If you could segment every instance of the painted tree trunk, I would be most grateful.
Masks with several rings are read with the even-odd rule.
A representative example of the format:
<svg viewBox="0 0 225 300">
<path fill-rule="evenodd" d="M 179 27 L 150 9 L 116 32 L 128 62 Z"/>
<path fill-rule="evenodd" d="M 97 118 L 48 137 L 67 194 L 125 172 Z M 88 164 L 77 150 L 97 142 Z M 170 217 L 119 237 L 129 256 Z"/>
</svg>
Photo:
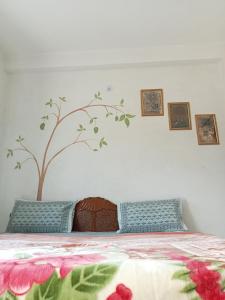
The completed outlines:
<svg viewBox="0 0 225 300">
<path fill-rule="evenodd" d="M 39 179 L 38 186 L 37 195 L 36 200 L 38 201 L 42 201 L 43 187 L 44 185 L 45 175 L 41 175 Z"/>
</svg>

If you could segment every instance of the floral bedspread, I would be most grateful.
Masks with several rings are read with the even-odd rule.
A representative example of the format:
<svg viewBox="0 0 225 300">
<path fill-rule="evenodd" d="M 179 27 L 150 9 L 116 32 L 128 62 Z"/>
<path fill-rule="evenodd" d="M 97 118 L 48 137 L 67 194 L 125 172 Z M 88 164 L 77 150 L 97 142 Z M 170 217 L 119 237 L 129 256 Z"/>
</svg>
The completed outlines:
<svg viewBox="0 0 225 300">
<path fill-rule="evenodd" d="M 111 236 L 69 236 L 6 234 L 0 235 L 0 300 L 14 300 L 18 299 L 31 300 L 65 300 L 69 299 L 84 300 L 174 300 L 183 300 L 187 299 L 194 300 L 202 299 L 207 300 L 220 300 L 225 299 L 225 240 L 210 236 L 197 233 L 148 233 L 144 234 L 127 234 Z"/>
</svg>

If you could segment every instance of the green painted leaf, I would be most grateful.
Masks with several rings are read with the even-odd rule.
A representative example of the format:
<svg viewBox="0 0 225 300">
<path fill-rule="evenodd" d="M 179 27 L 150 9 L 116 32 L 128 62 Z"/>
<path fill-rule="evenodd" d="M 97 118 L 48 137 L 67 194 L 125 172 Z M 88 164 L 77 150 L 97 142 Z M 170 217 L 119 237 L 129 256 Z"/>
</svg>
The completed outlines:
<svg viewBox="0 0 225 300">
<path fill-rule="evenodd" d="M 79 132 L 84 131 L 86 130 L 81 123 L 80 125 L 79 123 L 79 129 L 78 127 L 77 131 L 81 131 Z"/>
<path fill-rule="evenodd" d="M 118 122 L 119 118 L 116 114 L 115 119 L 116 122 L 117 120 Z"/>
<path fill-rule="evenodd" d="M 20 143 L 20 142 L 24 141 L 24 137 L 23 139 L 20 135 L 16 140 L 16 142 Z"/>
<path fill-rule="evenodd" d="M 99 143 L 100 149 L 102 146 L 102 145 L 104 138 L 101 138 L 101 139 Z"/>
<path fill-rule="evenodd" d="M 135 116 L 136 115 L 126 114 L 126 117 L 129 118 L 134 118 Z"/>
<path fill-rule="evenodd" d="M 0 300 L 15 300 L 18 298 L 16 296 L 11 293 L 11 292 L 8 291 L 4 293 L 4 294 L 0 296 Z"/>
<path fill-rule="evenodd" d="M 94 95 L 95 99 L 102 100 L 101 93 L 99 91 Z"/>
<path fill-rule="evenodd" d="M 196 297 L 191 298 L 191 300 L 201 300 L 201 298 L 196 296 Z"/>
<path fill-rule="evenodd" d="M 33 287 L 27 295 L 25 299 L 28 300 L 53 300 L 58 298 L 58 295 L 61 288 L 62 282 L 55 272 L 54 272 L 52 276 L 44 283 L 40 285 L 34 285 Z"/>
<path fill-rule="evenodd" d="M 40 124 L 40 129 L 43 130 L 45 129 L 45 123 L 44 122 Z"/>
<path fill-rule="evenodd" d="M 66 102 L 66 97 L 59 97 L 59 100 L 63 101 L 61 102 Z"/>
<path fill-rule="evenodd" d="M 129 127 L 130 123 L 129 119 L 127 118 L 125 118 L 124 121 L 127 127 Z"/>
<path fill-rule="evenodd" d="M 49 116 L 47 115 L 45 116 L 44 116 L 40 119 L 47 120 L 49 119 Z"/>
<path fill-rule="evenodd" d="M 121 99 L 120 104 L 120 106 L 123 106 L 124 102 L 124 99 Z"/>
<path fill-rule="evenodd" d="M 119 120 L 122 121 L 125 119 L 125 114 L 121 115 Z"/>
<path fill-rule="evenodd" d="M 106 114 L 106 118 L 108 118 L 108 117 L 113 115 L 113 113 L 109 112 Z"/>
<path fill-rule="evenodd" d="M 6 154 L 7 158 L 14 156 L 13 155 L 13 150 L 12 149 L 8 149 L 7 152 L 7 156 Z"/>
<path fill-rule="evenodd" d="M 107 142 L 106 142 L 104 137 L 102 138 L 101 139 L 99 145 L 101 149 L 103 145 L 108 145 Z"/>
<path fill-rule="evenodd" d="M 99 150 L 97 149 L 93 149 L 94 152 L 95 150 L 95 152 Z"/>
<path fill-rule="evenodd" d="M 97 117 L 94 117 L 90 119 L 90 124 L 92 124 L 96 119 L 97 121 Z"/>
<path fill-rule="evenodd" d="M 94 133 L 97 134 L 99 130 L 99 128 L 98 127 L 94 127 Z"/>
<path fill-rule="evenodd" d="M 195 291 L 196 285 L 197 284 L 191 283 L 187 284 L 181 291 L 183 293 L 188 293 L 193 291 L 194 289 Z"/>
<path fill-rule="evenodd" d="M 96 293 L 106 286 L 112 279 L 116 272 L 118 268 L 116 265 L 106 264 L 101 265 L 100 263 L 100 265 L 96 265 L 86 266 L 80 268 L 76 268 L 72 273 L 71 278 L 71 284 L 73 287 L 75 291 L 83 293 Z"/>
<path fill-rule="evenodd" d="M 13 168 L 16 169 L 21 169 L 21 163 L 19 162 L 17 162 L 15 167 Z"/>
<path fill-rule="evenodd" d="M 183 278 L 187 279 L 185 278 L 190 272 L 190 271 L 186 269 L 182 270 L 180 270 L 175 272 L 172 277 L 172 279 L 185 279 Z"/>
<path fill-rule="evenodd" d="M 44 104 L 51 107 L 53 106 L 53 100 L 51 98 L 49 101 Z"/>
</svg>

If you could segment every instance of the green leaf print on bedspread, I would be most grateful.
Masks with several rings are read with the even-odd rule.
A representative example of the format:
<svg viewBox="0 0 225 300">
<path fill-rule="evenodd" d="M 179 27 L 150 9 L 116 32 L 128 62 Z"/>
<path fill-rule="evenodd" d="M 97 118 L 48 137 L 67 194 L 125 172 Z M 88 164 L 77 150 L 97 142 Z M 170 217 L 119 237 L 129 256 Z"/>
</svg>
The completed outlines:
<svg viewBox="0 0 225 300">
<path fill-rule="evenodd" d="M 58 277 L 57 273 L 55 271 L 53 274 L 44 284 L 38 285 L 34 285 L 26 297 L 26 300 L 63 300 L 67 299 L 86 300 L 97 300 L 97 293 L 107 285 L 112 279 L 118 269 L 118 265 L 106 264 L 98 264 L 96 265 L 88 265 L 81 267 L 76 268 L 63 279 Z"/>
</svg>

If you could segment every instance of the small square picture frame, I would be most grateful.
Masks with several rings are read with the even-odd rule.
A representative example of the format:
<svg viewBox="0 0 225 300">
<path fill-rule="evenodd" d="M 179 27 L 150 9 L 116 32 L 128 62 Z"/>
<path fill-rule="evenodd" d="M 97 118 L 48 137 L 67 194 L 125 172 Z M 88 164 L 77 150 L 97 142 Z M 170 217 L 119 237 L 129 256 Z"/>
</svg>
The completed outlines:
<svg viewBox="0 0 225 300">
<path fill-rule="evenodd" d="M 218 145 L 220 144 L 219 139 L 217 123 L 215 114 L 196 114 L 195 117 L 196 124 L 196 128 L 198 143 L 200 145 Z"/>
<path fill-rule="evenodd" d="M 163 94 L 163 89 L 142 89 L 141 92 L 141 112 L 142 116 L 163 116 L 164 114 Z"/>
<path fill-rule="evenodd" d="M 169 129 L 172 130 L 192 130 L 191 116 L 190 109 L 190 103 L 188 102 L 169 102 L 168 105 L 168 111 L 169 125 Z"/>
</svg>

